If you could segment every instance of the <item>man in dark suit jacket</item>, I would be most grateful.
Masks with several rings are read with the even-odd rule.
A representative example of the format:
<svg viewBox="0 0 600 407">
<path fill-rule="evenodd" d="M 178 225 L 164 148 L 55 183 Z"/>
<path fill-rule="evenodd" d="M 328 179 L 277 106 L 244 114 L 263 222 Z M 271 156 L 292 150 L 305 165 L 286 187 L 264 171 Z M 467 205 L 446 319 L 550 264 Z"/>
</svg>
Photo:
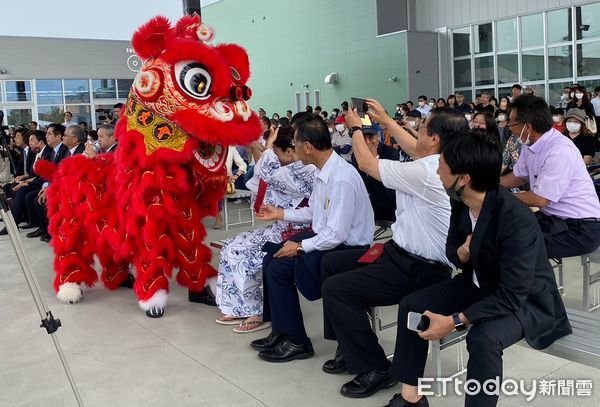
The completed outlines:
<svg viewBox="0 0 600 407">
<path fill-rule="evenodd" d="M 382 182 L 370 176 L 360 169 L 354 153 L 350 156 L 352 164 L 358 171 L 365 184 L 374 213 L 376 221 L 382 220 L 395 222 L 396 200 L 395 190 L 384 187 Z M 363 126 L 362 130 L 365 140 L 372 154 L 380 159 L 399 161 L 399 151 L 380 142 L 379 134 L 375 128 L 368 126 Z"/>
<path fill-rule="evenodd" d="M 466 341 L 469 354 L 467 378 L 475 380 L 482 386 L 487 379 L 502 378 L 502 351 L 523 338 L 535 349 L 546 348 L 559 338 L 572 332 L 552 269 L 547 258 L 543 235 L 533 213 L 507 190 L 498 184 L 501 165 L 501 152 L 496 142 L 477 131 L 450 144 L 442 153 L 438 173 L 452 200 L 452 212 L 446 247 L 447 257 L 463 272 L 451 280 L 434 285 L 405 297 L 400 303 L 397 340 L 391 376 L 404 383 L 401 394 L 393 397 L 389 406 L 428 406 L 425 396 L 418 395 L 418 379 L 423 376 L 429 341 L 443 338 L 455 329 L 462 330 L 471 325 Z M 429 329 L 417 332 L 406 329 L 408 312 L 422 313 L 430 319 Z M 496 406 L 498 396 L 481 391 L 477 395 L 466 395 L 466 406 Z"/>
<path fill-rule="evenodd" d="M 25 200 L 29 216 L 31 223 L 39 225 L 38 229 L 27 234 L 28 238 L 37 237 L 44 241 L 49 241 L 50 238 L 47 232 L 47 216 L 41 208 L 36 208 L 36 204 L 40 195 L 44 193 L 48 185 L 48 181 L 38 176 L 36 182 L 40 184 L 39 189 L 29 192 L 26 196 Z M 53 123 L 48 126 L 46 135 L 48 146 L 53 150 L 47 159 L 57 165 L 65 158 L 70 155 L 70 150 L 68 146 L 63 143 L 63 139 L 66 128 L 62 125 L 57 123 Z"/>
</svg>

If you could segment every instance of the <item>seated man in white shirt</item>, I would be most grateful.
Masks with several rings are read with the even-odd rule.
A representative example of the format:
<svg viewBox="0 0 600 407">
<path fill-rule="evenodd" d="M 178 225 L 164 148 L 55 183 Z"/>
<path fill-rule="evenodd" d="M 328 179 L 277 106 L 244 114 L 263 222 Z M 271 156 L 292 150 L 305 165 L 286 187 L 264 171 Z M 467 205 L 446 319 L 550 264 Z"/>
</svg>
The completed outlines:
<svg viewBox="0 0 600 407">
<path fill-rule="evenodd" d="M 399 145 L 415 161 L 403 162 L 379 159 L 370 154 L 363 138 L 360 118 L 352 111 L 346 117 L 349 126 L 355 129 L 353 136 L 353 149 L 360 168 L 372 177 L 383 182 L 384 186 L 396 191 L 396 220 L 392 227 L 393 237 L 380 248 L 341 251 L 325 256 L 322 263 L 324 330 L 325 339 L 337 340 L 338 346 L 335 357 L 324 364 L 323 371 L 333 374 L 347 371 L 357 376 L 342 386 L 341 395 L 353 398 L 368 397 L 381 389 L 393 386 L 397 381 L 391 375 L 392 367 L 372 330 L 366 310 L 372 307 L 398 304 L 404 296 L 434 284 L 451 279 L 450 263 L 445 254 L 445 246 L 450 220 L 451 206 L 445 189 L 437 173 L 440 153 L 448 143 L 468 133 L 467 121 L 461 113 L 449 110 L 433 110 L 418 134 L 416 139 L 387 116 L 382 106 L 374 100 L 368 100 L 369 114 L 376 121 L 388 126 Z M 395 368 L 404 361 L 394 359 Z M 373 252 L 379 251 L 378 258 Z"/>
<path fill-rule="evenodd" d="M 272 321 L 272 331 L 267 338 L 252 341 L 251 346 L 258 351 L 261 359 L 271 362 L 284 362 L 312 357 L 314 352 L 304 326 L 297 290 L 307 299 L 312 301 L 321 298 L 321 259 L 327 253 L 335 250 L 368 247 L 372 242 L 375 229 L 373 212 L 365 185 L 355 168 L 332 150 L 331 139 L 327 126 L 320 117 L 308 117 L 297 124 L 294 140 L 296 156 L 306 165 L 312 164 L 317 167 L 314 188 L 306 207 L 286 210 L 272 206 L 263 206 L 257 217 L 262 220 L 281 220 L 300 223 L 310 223 L 314 233 L 303 232 L 286 241 L 278 251 L 265 257 L 263 261 L 263 278 L 264 294 L 263 321 Z"/>
</svg>

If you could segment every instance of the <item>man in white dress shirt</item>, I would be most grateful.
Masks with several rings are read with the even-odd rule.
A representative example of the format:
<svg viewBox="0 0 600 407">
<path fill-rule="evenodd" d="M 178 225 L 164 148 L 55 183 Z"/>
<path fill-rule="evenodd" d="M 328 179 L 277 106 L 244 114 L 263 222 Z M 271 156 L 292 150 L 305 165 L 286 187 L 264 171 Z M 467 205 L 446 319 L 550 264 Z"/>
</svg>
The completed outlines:
<svg viewBox="0 0 600 407">
<path fill-rule="evenodd" d="M 307 206 L 302 208 L 285 210 L 271 206 L 263 207 L 257 217 L 264 220 L 282 220 L 301 223 L 311 223 L 313 232 L 300 234 L 287 241 L 276 253 L 266 255 L 263 263 L 264 305 L 264 321 L 272 320 L 272 331 L 269 336 L 252 342 L 251 346 L 257 350 L 261 359 L 271 362 L 284 362 L 312 357 L 314 352 L 304 326 L 297 290 L 307 299 L 312 301 L 321 298 L 321 259 L 326 253 L 336 250 L 368 247 L 372 242 L 375 229 L 373 212 L 365 185 L 355 168 L 332 150 L 331 139 L 327 126 L 320 117 L 307 117 L 298 124 L 294 139 L 296 155 L 306 165 L 312 164 L 317 167 L 315 185 Z"/>
<path fill-rule="evenodd" d="M 360 118 L 352 111 L 346 117 L 348 125 L 353 130 L 353 149 L 360 168 L 372 177 L 382 181 L 385 187 L 396 190 L 396 220 L 392 227 L 393 236 L 379 251 L 380 256 L 358 261 L 368 250 L 349 250 L 329 254 L 323 258 L 322 268 L 325 339 L 338 340 L 338 349 L 334 358 L 324 364 L 323 371 L 332 374 L 347 371 L 357 376 L 342 386 L 341 395 L 353 398 L 369 397 L 380 389 L 393 386 L 397 383 L 390 375 L 391 365 L 379 343 L 365 311 L 372 307 L 398 304 L 404 296 L 433 284 L 448 280 L 451 275 L 450 263 L 445 254 L 445 246 L 450 220 L 451 209 L 448 196 L 437 173 L 440 153 L 448 143 L 468 132 L 467 120 L 460 113 L 448 110 L 433 110 L 420 130 L 416 139 L 389 117 L 378 101 L 368 100 L 369 114 L 371 118 L 388 127 L 401 148 L 413 158 L 412 163 L 380 159 L 370 154 L 362 134 Z M 403 360 L 393 361 L 401 364 Z"/>
</svg>

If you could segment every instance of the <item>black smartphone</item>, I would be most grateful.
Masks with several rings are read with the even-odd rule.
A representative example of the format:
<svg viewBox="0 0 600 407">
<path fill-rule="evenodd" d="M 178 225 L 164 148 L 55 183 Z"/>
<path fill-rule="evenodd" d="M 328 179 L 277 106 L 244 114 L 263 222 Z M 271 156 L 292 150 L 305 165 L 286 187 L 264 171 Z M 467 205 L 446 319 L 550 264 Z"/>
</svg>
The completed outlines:
<svg viewBox="0 0 600 407">
<path fill-rule="evenodd" d="M 367 115 L 368 109 L 367 100 L 365 99 L 352 97 L 351 100 L 352 105 L 352 109 L 356 109 L 357 113 L 361 120 L 363 126 L 371 126 L 372 124 L 370 117 Z"/>
<path fill-rule="evenodd" d="M 263 244 L 263 245 L 261 249 L 262 252 L 273 255 L 283 247 L 283 243 L 276 243 L 268 241 Z"/>
</svg>

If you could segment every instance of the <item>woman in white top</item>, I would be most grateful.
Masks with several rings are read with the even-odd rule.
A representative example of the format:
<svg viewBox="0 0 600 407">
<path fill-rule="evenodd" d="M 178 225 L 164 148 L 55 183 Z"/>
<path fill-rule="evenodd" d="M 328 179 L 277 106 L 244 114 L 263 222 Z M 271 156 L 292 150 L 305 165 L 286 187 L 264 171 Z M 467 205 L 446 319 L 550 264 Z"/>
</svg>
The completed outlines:
<svg viewBox="0 0 600 407">
<path fill-rule="evenodd" d="M 229 146 L 227 156 L 226 163 L 226 167 L 228 179 L 228 182 L 234 182 L 245 174 L 247 170 L 247 164 L 246 164 L 237 150 L 234 146 Z M 221 229 L 223 225 L 222 211 L 224 203 L 224 199 L 219 202 L 219 211 L 215 218 L 215 223 L 213 227 L 215 229 Z M 232 170 L 234 161 L 238 169 L 237 169 L 235 176 Z"/>
<path fill-rule="evenodd" d="M 310 227 L 310 225 L 278 221 L 273 224 L 252 231 L 244 232 L 233 238 L 226 241 L 220 255 L 216 301 L 223 315 L 215 321 L 220 324 L 235 325 L 234 332 L 245 333 L 267 328 L 271 325 L 262 322 L 263 305 L 262 280 L 262 261 L 266 253 L 260 251 L 266 241 L 278 243 Z M 282 127 L 270 135 L 264 152 L 256 164 L 253 178 L 245 185 L 252 191 L 257 193 L 260 180 L 264 181 L 267 185 L 263 203 L 286 209 L 301 207 L 308 201 L 313 189 L 315 167 L 311 165 L 306 166 L 297 159 L 292 142 L 294 131 L 291 127 Z"/>
</svg>

